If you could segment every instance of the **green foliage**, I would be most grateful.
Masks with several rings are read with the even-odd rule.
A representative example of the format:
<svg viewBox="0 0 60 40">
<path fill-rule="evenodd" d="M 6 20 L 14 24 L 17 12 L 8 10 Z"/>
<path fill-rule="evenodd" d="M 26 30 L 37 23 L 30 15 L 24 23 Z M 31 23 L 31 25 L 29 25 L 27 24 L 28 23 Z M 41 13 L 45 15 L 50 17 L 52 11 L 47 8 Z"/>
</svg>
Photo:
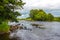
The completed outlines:
<svg viewBox="0 0 60 40">
<path fill-rule="evenodd" d="M 33 8 L 30 12 L 30 17 L 33 18 L 34 18 L 34 17 L 38 12 L 38 10 L 37 9 L 33 10 Z M 34 14 L 35 14 L 35 15 L 34 16 Z"/>
<path fill-rule="evenodd" d="M 50 13 L 46 16 L 48 16 L 47 19 L 49 21 L 53 21 L 54 20 L 54 16 Z"/>
<path fill-rule="evenodd" d="M 58 21 L 60 21 L 60 17 L 58 17 Z"/>
<path fill-rule="evenodd" d="M 20 0 L 0 0 L 0 32 L 8 32 L 9 28 L 8 24 L 4 22 L 7 20 L 12 21 L 16 21 L 17 23 L 17 16 L 18 16 L 22 15 L 14 10 L 17 9 L 22 9 L 24 4 L 26 4 L 22 2 L 24 1 Z"/>
<path fill-rule="evenodd" d="M 0 0 L 0 20 L 1 22 L 7 20 L 12 20 L 16 21 L 16 17 L 20 15 L 20 13 L 13 11 L 19 7 L 21 8 L 19 9 L 23 8 L 23 5 L 26 4 L 22 2 L 22 0 L 17 1 L 19 0 Z"/>
<path fill-rule="evenodd" d="M 24 20 L 33 21 L 31 17 L 29 17 Z"/>
<path fill-rule="evenodd" d="M 7 22 L 2 22 L 2 24 L 0 24 L 0 32 L 8 32 L 9 31 L 9 27 Z"/>
<path fill-rule="evenodd" d="M 51 21 L 55 18 L 54 17 L 51 13 L 47 14 L 44 10 L 39 9 L 38 11 L 38 9 L 34 9 L 33 11 L 33 8 L 30 12 L 30 16 L 33 20 L 42 21 Z"/>
<path fill-rule="evenodd" d="M 60 17 L 56 17 L 55 16 L 54 21 L 59 21 L 60 23 Z"/>
<path fill-rule="evenodd" d="M 35 15 L 37 16 L 35 16 L 37 20 L 41 21 L 45 21 L 46 17 L 46 13 L 42 10 L 38 10 L 40 11 Z"/>
</svg>

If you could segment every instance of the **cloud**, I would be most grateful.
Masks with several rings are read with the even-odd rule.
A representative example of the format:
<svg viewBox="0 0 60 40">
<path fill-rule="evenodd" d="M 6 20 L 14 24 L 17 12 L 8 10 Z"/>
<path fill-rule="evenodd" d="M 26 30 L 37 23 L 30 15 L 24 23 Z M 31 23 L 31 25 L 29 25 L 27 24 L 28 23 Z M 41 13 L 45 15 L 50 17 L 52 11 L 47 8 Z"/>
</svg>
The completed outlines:
<svg viewBox="0 0 60 40">
<path fill-rule="evenodd" d="M 52 13 L 54 16 L 58 17 L 56 16 L 60 16 L 60 9 L 46 9 L 44 10 L 48 13 Z"/>
<path fill-rule="evenodd" d="M 30 7 L 28 8 L 32 7 L 31 8 L 33 7 L 44 8 L 56 9 L 59 9 L 60 5 L 60 0 L 23 0 L 25 3 L 26 1 L 26 3 L 25 7 Z"/>
<path fill-rule="evenodd" d="M 33 8 L 37 8 L 44 9 L 47 13 L 51 13 L 55 16 L 60 16 L 60 0 L 23 0 L 23 2 L 27 3 L 24 5 L 24 9 L 20 10 L 19 12 L 23 13 L 21 14 L 23 15 L 18 17 L 23 18 L 24 18 L 29 16 L 29 10 L 31 10 Z"/>
<path fill-rule="evenodd" d="M 29 14 L 25 14 L 25 15 L 18 16 L 17 18 L 24 18 L 29 17 Z"/>
</svg>

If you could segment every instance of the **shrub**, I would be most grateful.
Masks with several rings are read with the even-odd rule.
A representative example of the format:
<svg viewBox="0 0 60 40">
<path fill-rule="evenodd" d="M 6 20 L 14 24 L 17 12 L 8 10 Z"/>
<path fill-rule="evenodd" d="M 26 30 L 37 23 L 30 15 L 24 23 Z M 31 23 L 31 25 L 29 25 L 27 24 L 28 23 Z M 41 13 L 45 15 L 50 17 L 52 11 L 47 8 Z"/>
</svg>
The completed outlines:
<svg viewBox="0 0 60 40">
<path fill-rule="evenodd" d="M 8 32 L 9 30 L 9 26 L 7 22 L 2 22 L 2 24 L 0 24 L 0 32 Z"/>
</svg>

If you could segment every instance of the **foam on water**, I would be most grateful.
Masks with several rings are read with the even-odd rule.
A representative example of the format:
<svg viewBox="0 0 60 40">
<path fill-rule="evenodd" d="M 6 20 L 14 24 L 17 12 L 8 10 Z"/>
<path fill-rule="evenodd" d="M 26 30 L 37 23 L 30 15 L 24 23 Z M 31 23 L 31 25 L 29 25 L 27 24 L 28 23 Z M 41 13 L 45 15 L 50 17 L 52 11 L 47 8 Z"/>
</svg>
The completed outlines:
<svg viewBox="0 0 60 40">
<path fill-rule="evenodd" d="M 13 37 L 18 37 L 22 39 L 21 40 L 24 40 L 60 40 L 60 31 L 59 33 L 60 27 L 60 23 L 58 22 L 31 22 L 25 21 L 21 21 L 18 23 L 23 24 L 23 27 L 28 27 L 26 28 L 32 29 L 32 31 L 28 30 L 23 30 L 25 29 L 19 30 L 16 31 L 18 32 L 13 33 L 12 32 L 10 36 Z M 33 23 L 44 24 L 44 26 L 48 27 L 46 28 L 48 29 L 41 29 L 33 27 L 29 24 Z M 19 40 L 20 40 L 21 39 L 18 39 Z"/>
</svg>

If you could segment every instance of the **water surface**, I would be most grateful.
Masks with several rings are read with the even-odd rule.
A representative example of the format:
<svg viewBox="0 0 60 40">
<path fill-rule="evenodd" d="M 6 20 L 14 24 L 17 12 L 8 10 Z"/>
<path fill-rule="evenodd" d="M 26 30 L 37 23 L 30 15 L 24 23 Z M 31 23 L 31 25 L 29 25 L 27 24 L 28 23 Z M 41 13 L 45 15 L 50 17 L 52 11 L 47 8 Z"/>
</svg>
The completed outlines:
<svg viewBox="0 0 60 40">
<path fill-rule="evenodd" d="M 18 39 L 16 40 L 60 40 L 60 22 L 42 22 L 38 21 L 34 22 L 28 21 L 19 21 L 20 24 L 24 24 L 20 26 L 27 27 L 27 29 L 32 29 L 32 31 L 23 29 L 21 30 L 18 29 L 17 32 L 11 33 L 11 35 L 9 36 L 14 37 L 18 37 Z M 33 24 L 35 24 L 44 25 L 42 26 L 46 28 L 45 29 L 35 28 L 37 27 L 30 25 Z"/>
</svg>

